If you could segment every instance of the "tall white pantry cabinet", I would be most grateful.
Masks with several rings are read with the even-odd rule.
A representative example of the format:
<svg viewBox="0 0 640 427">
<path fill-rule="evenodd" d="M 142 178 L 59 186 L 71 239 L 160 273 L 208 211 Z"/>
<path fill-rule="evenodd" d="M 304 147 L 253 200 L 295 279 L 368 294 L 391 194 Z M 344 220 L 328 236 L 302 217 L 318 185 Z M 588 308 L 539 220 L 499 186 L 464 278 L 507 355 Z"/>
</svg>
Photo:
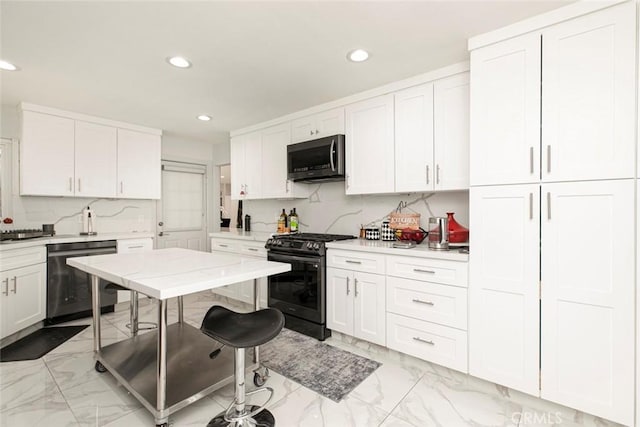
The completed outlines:
<svg viewBox="0 0 640 427">
<path fill-rule="evenodd" d="M 470 225 L 472 250 L 469 260 L 469 372 L 473 375 L 628 426 L 634 424 L 635 275 L 636 113 L 636 1 L 629 1 L 598 10 L 572 5 L 576 15 L 544 24 L 504 40 L 479 37 L 470 41 L 471 61 Z"/>
</svg>

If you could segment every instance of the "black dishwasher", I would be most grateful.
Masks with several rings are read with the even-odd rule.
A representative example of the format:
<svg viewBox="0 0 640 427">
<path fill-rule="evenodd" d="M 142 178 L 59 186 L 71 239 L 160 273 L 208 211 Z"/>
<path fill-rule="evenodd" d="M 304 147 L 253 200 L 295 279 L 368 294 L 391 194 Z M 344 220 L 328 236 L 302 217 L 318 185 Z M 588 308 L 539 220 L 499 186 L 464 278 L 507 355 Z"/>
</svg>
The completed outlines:
<svg viewBox="0 0 640 427">
<path fill-rule="evenodd" d="M 46 324 L 58 323 L 74 319 L 91 316 L 92 310 L 91 285 L 90 275 L 66 264 L 67 258 L 108 254 L 117 254 L 116 240 L 102 241 L 64 243 L 47 245 L 47 307 Z M 101 313 L 112 312 L 117 301 L 117 291 L 113 289 L 104 289 L 109 282 L 100 279 L 101 299 Z"/>
</svg>

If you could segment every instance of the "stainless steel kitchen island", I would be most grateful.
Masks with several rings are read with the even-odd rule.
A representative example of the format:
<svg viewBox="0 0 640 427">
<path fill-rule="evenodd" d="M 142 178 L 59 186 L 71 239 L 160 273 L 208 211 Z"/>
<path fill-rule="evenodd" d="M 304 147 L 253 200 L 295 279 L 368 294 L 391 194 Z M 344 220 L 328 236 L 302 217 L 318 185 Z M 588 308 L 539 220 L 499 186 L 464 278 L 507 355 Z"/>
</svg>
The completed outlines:
<svg viewBox="0 0 640 427">
<path fill-rule="evenodd" d="M 291 270 L 289 264 L 231 255 L 222 255 L 177 248 L 170 248 L 144 252 L 72 258 L 66 260 L 68 264 L 92 275 L 92 292 L 94 347 L 97 368 L 103 366 L 154 415 L 156 426 L 168 425 L 168 416 L 232 381 L 233 367 L 233 349 L 224 350 L 213 360 L 208 356 L 216 346 L 212 339 L 201 333 L 199 329 L 184 322 L 180 313 L 177 324 L 167 325 L 167 304 L 169 299 L 177 296 L 179 309 L 181 313 L 182 296 L 247 280 L 254 280 L 255 292 L 255 309 L 259 308 L 259 294 L 256 279 Z M 99 277 L 158 300 L 158 329 L 102 348 L 100 332 L 100 295 L 98 291 Z M 259 353 L 257 347 L 254 351 L 254 361 L 259 364 Z"/>
</svg>

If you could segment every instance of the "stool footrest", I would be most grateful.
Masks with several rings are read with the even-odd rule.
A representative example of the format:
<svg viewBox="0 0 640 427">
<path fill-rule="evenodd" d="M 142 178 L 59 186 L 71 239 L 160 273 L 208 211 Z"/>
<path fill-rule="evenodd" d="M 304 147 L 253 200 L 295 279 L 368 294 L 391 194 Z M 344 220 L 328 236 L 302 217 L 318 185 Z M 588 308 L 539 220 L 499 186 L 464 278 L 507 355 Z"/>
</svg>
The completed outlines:
<svg viewBox="0 0 640 427">
<path fill-rule="evenodd" d="M 225 421 L 234 422 L 250 418 L 264 410 L 267 405 L 272 399 L 274 394 L 274 390 L 270 387 L 263 387 L 246 393 L 246 397 L 247 396 L 255 394 L 262 392 L 269 392 L 270 394 L 268 398 L 263 405 L 256 409 L 250 412 L 246 412 L 246 410 L 244 414 L 237 415 L 234 410 L 237 399 L 234 399 L 230 405 L 225 412 L 224 417 Z"/>
</svg>

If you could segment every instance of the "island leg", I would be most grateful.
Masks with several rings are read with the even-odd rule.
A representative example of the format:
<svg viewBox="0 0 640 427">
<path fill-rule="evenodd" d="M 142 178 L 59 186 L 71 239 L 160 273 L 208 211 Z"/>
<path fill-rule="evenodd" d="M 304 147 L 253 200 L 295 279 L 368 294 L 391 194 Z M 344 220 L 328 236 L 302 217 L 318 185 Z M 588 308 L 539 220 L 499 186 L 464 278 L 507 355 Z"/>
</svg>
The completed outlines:
<svg viewBox="0 0 640 427">
<path fill-rule="evenodd" d="M 168 413 L 166 405 L 167 359 L 167 300 L 161 298 L 158 302 L 158 324 L 157 347 L 157 364 L 156 368 L 157 399 L 156 404 L 157 414 L 155 421 L 157 426 L 163 425 L 168 423 Z"/>
<path fill-rule="evenodd" d="M 178 322 L 180 323 L 184 323 L 184 309 L 183 296 L 178 296 L 177 298 L 178 312 Z"/>
<path fill-rule="evenodd" d="M 94 353 L 99 354 L 101 349 L 101 334 L 100 315 L 101 313 L 100 300 L 99 277 L 95 275 L 91 275 L 92 297 L 92 304 L 93 326 L 94 348 Z"/>
</svg>

